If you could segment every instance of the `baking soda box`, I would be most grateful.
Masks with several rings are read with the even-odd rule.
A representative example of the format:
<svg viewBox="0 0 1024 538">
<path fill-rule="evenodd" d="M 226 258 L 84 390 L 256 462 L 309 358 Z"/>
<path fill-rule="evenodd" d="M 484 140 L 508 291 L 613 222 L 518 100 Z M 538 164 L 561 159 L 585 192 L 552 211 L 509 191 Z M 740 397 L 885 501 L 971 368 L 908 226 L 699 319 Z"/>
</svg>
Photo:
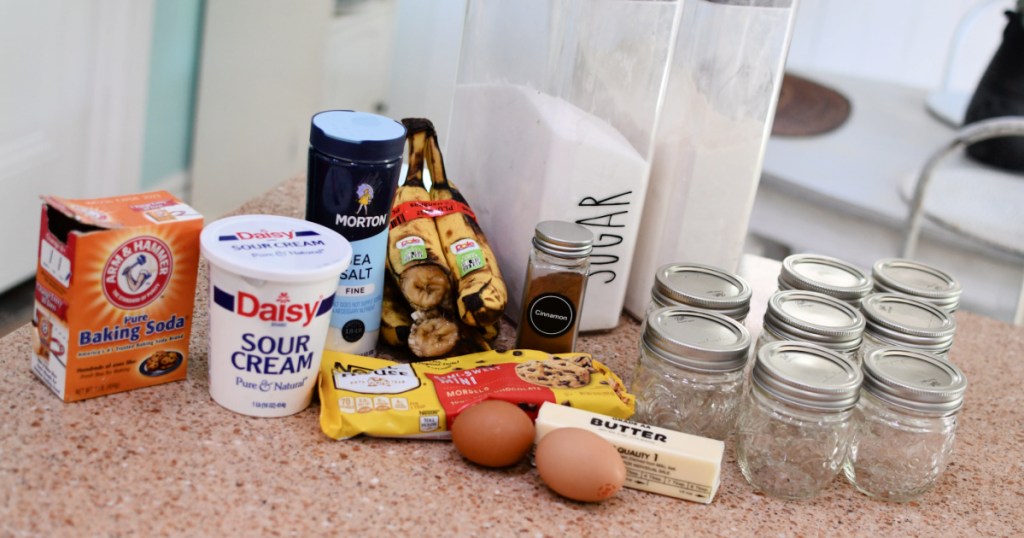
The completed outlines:
<svg viewBox="0 0 1024 538">
<path fill-rule="evenodd" d="M 199 236 L 203 223 L 202 216 L 169 193 L 162 191 L 89 200 L 72 200 L 47 195 L 43 200 L 35 295 L 32 371 L 64 401 L 74 401 L 184 379 L 186 375 L 199 255 Z"/>
</svg>

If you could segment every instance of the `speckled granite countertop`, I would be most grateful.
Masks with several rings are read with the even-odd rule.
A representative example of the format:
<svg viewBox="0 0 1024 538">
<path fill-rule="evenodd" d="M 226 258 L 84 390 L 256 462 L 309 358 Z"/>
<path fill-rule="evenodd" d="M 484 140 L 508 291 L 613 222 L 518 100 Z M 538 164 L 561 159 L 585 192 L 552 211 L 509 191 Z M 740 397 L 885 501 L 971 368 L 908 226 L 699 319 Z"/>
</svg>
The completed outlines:
<svg viewBox="0 0 1024 538">
<path fill-rule="evenodd" d="M 320 432 L 317 405 L 288 419 L 254 419 L 218 407 L 207 394 L 205 271 L 201 271 L 188 380 L 70 404 L 61 403 L 29 370 L 30 327 L 23 327 L 0 342 L 0 431 L 0 536 L 156 536 L 160 535 L 215 536 L 407 535 L 420 536 L 575 536 L 868 535 L 1019 536 L 1024 534 L 1024 329 L 964 312 L 956 314 L 960 326 L 951 357 L 966 373 L 970 382 L 953 461 L 936 488 L 916 502 L 900 505 L 870 500 L 838 478 L 823 495 L 809 502 L 786 502 L 755 494 L 741 476 L 728 443 L 721 489 L 712 505 L 702 505 L 628 489 L 601 505 L 568 502 L 548 490 L 527 462 L 498 472 L 465 464 L 448 442 L 368 439 L 333 441 Z M 640 325 L 625 316 L 616 330 L 583 336 L 578 344 L 630 382 Z M 305 190 L 302 180 L 291 180 L 244 207 L 243 211 L 301 216 Z M 764 260 L 747 258 L 743 270 L 756 290 L 748 325 L 756 332 L 778 265 Z M 500 340 L 507 345 L 513 338 L 513 328 L 506 323 Z"/>
</svg>

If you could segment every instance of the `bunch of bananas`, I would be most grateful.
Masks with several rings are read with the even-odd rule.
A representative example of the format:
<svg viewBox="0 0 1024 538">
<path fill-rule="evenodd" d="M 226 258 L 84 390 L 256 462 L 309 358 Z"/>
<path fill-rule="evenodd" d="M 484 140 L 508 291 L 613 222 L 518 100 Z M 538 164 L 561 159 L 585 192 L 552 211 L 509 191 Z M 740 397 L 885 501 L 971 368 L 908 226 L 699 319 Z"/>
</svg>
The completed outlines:
<svg viewBox="0 0 1024 538">
<path fill-rule="evenodd" d="M 382 316 L 381 333 L 385 342 L 394 346 L 406 346 L 418 357 L 426 359 L 491 349 L 488 342 L 497 336 L 499 323 L 507 301 L 507 291 L 494 254 L 464 197 L 447 177 L 435 129 L 428 119 L 408 118 L 401 121 L 407 129 L 408 171 L 404 184 L 397 189 L 394 199 L 388 241 L 387 265 L 390 276 L 385 283 Z M 425 165 L 431 175 L 431 188 L 427 190 L 423 177 Z"/>
</svg>

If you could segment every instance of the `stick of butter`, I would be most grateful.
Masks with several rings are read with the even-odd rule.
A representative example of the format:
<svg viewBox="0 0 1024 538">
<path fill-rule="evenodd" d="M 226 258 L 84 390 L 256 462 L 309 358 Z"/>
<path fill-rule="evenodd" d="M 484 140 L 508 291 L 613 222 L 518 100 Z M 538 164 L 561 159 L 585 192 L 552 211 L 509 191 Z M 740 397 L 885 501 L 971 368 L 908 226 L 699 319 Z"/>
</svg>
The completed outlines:
<svg viewBox="0 0 1024 538">
<path fill-rule="evenodd" d="M 711 502 L 718 489 L 724 452 L 724 442 L 648 425 L 618 419 L 562 405 L 545 402 L 540 409 L 536 422 L 536 443 L 554 429 L 569 427 L 585 429 L 596 433 L 616 447 L 626 466 L 627 476 L 624 486 L 706 504 Z"/>
</svg>

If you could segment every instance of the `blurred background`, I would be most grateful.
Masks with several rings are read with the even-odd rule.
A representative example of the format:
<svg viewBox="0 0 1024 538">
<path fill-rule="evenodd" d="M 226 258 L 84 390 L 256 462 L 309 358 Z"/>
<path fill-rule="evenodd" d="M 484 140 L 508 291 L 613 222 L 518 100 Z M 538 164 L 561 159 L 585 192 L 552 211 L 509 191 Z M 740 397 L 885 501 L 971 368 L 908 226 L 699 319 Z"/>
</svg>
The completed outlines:
<svg viewBox="0 0 1024 538">
<path fill-rule="evenodd" d="M 286 179 L 305 173 L 310 115 L 319 110 L 337 108 L 370 111 L 394 117 L 431 117 L 445 138 L 457 68 L 466 0 L 303 0 L 0 0 L 0 204 L 0 246 L 4 252 L 0 280 L 0 334 L 29 321 L 41 194 L 86 198 L 163 188 L 183 198 L 211 220 Z M 1010 0 L 901 0 L 804 0 L 799 6 L 786 69 L 834 88 L 851 102 L 852 113 L 839 147 L 822 139 L 771 138 L 765 158 L 765 171 L 752 215 L 747 251 L 779 258 L 791 252 L 811 251 L 838 256 L 868 269 L 872 260 L 893 255 L 902 222 L 892 203 L 906 197 L 898 187 L 953 132 L 957 110 L 964 105 L 1000 41 Z M 966 308 L 1009 320 L 1021 282 L 1020 259 L 994 249 L 984 250 L 941 231 L 927 232 L 920 252 L 957 274 L 975 267 L 989 288 L 964 303 Z M 873 169 L 835 170 L 836 158 L 877 166 Z M 886 189 L 881 195 L 874 180 L 884 182 Z"/>
</svg>

